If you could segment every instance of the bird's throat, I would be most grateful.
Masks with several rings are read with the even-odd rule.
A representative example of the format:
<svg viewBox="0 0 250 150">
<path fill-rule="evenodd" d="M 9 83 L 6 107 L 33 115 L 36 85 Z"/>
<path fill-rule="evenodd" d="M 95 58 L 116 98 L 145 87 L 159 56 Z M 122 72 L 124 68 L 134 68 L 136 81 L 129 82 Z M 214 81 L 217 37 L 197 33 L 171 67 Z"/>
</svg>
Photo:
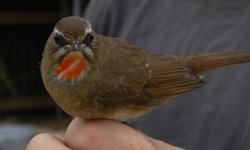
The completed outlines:
<svg viewBox="0 0 250 150">
<path fill-rule="evenodd" d="M 82 77 L 88 67 L 88 63 L 87 61 L 81 52 L 71 52 L 66 56 L 65 56 L 61 62 L 56 66 L 54 71 L 55 73 L 55 74 L 60 81 L 73 81 L 78 79 Z"/>
</svg>

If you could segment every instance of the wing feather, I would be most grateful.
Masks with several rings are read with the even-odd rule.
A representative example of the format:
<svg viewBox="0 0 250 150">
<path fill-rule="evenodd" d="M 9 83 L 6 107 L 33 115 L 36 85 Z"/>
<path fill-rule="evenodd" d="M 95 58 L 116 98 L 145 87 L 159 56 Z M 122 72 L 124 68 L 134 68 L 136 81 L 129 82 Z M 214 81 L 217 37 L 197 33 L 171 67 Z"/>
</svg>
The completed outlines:
<svg viewBox="0 0 250 150">
<path fill-rule="evenodd" d="M 147 57 L 140 63 L 137 62 L 137 65 L 130 69 L 123 76 L 115 86 L 109 87 L 104 87 L 107 89 L 102 89 L 103 92 L 100 96 L 103 103 L 107 102 L 110 106 L 110 102 L 114 102 L 116 104 L 127 105 L 131 107 L 135 106 L 138 107 L 146 107 L 158 105 L 165 102 L 170 99 L 179 94 L 187 92 L 195 88 L 202 86 L 205 83 L 201 80 L 187 68 L 186 68 L 176 59 L 172 56 L 167 56 L 151 55 Z"/>
<path fill-rule="evenodd" d="M 153 56 L 148 58 L 149 65 L 151 70 L 152 70 L 152 76 L 143 89 L 152 96 L 152 99 L 156 99 L 159 98 L 163 99 L 170 98 L 179 94 L 181 94 L 189 91 L 195 88 L 202 86 L 204 83 L 204 81 L 200 80 L 194 73 L 187 68 L 186 68 L 177 60 L 176 60 L 174 56 Z"/>
</svg>

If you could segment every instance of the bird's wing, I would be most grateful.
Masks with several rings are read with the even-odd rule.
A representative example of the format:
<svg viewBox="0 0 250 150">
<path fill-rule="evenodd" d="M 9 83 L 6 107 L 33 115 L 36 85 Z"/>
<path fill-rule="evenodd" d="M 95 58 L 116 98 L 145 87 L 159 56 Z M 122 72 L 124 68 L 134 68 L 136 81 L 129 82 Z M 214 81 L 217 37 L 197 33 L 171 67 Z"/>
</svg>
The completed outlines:
<svg viewBox="0 0 250 150">
<path fill-rule="evenodd" d="M 146 58 L 146 60 L 135 66 L 127 71 L 115 86 L 109 87 L 104 87 L 103 91 L 100 95 L 102 104 L 106 102 L 110 105 L 112 100 L 116 106 L 119 102 L 122 105 L 142 107 L 155 106 L 160 104 L 166 102 L 166 100 L 175 96 L 189 91 L 195 88 L 202 86 L 205 83 L 195 75 L 187 68 L 185 68 L 175 57 L 169 56 L 165 56 L 151 55 Z"/>
<path fill-rule="evenodd" d="M 152 105 L 164 102 L 168 99 L 180 94 L 182 94 L 192 90 L 192 89 L 197 88 L 205 84 L 205 82 L 195 75 L 191 70 L 187 68 L 182 64 L 173 56 L 162 56 L 154 55 L 150 57 L 148 57 L 149 67 L 151 71 L 151 77 L 145 85 L 144 87 L 144 91 L 150 95 L 154 101 L 152 101 Z"/>
</svg>

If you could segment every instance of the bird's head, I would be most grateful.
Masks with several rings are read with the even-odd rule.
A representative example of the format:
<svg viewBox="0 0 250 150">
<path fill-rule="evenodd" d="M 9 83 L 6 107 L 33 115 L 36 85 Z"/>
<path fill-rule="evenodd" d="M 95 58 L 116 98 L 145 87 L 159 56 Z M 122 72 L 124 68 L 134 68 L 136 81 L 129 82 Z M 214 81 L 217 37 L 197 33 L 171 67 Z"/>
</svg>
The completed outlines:
<svg viewBox="0 0 250 150">
<path fill-rule="evenodd" d="M 71 17 L 66 17 L 58 21 L 55 26 L 53 31 L 48 40 L 45 48 L 43 56 L 42 65 L 47 64 L 47 68 L 55 80 L 60 82 L 73 83 L 83 78 L 90 68 L 92 62 L 95 58 L 95 54 L 93 48 L 95 45 L 95 34 L 92 30 L 90 23 L 85 19 L 80 17 L 70 16 Z"/>
</svg>

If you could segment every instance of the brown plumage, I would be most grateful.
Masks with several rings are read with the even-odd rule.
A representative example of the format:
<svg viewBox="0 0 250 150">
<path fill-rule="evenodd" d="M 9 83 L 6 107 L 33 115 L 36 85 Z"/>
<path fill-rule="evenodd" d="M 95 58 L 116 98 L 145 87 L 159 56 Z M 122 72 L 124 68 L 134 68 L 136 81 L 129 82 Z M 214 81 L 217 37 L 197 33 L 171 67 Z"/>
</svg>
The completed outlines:
<svg viewBox="0 0 250 150">
<path fill-rule="evenodd" d="M 241 63 L 250 62 L 250 51 L 217 53 L 200 55 L 184 56 L 159 55 L 151 53 L 114 38 L 100 35 L 93 32 L 88 21 L 79 17 L 66 17 L 57 23 L 53 32 L 49 38 L 45 47 L 41 67 L 41 73 L 46 89 L 59 106 L 69 114 L 83 118 L 108 118 L 123 121 L 137 117 L 149 111 L 173 98 L 177 95 L 188 92 L 205 84 L 201 78 L 205 72 L 209 70 L 237 64 Z"/>
</svg>

